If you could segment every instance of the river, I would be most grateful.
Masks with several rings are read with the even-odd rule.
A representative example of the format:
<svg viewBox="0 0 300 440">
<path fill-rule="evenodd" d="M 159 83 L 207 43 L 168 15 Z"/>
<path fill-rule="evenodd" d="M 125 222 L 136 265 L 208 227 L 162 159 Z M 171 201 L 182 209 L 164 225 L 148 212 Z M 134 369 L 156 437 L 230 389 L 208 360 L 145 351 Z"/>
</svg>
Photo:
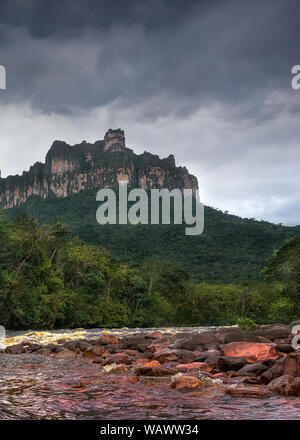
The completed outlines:
<svg viewBox="0 0 300 440">
<path fill-rule="evenodd" d="M 175 419 L 180 420 L 191 419 L 195 420 L 206 419 L 300 419 L 300 398 L 275 396 L 266 399 L 236 398 L 225 395 L 221 389 L 211 387 L 197 390 L 178 390 L 170 389 L 170 378 L 143 378 L 136 384 L 125 383 L 123 374 L 103 374 L 100 366 L 84 358 L 77 358 L 70 360 L 60 360 L 34 353 L 17 354 L 0 354 L 0 419 L 97 419 L 101 420 L 135 419 L 162 420 Z M 94 337 L 105 332 L 117 335 L 122 335 L 139 331 L 147 331 L 147 329 L 87 330 L 80 329 L 71 331 L 62 330 L 47 332 L 8 332 L 8 343 L 30 340 L 45 344 L 54 341 Z M 181 331 L 184 329 L 162 329 L 173 332 Z M 192 327 L 191 331 L 200 331 L 205 329 Z"/>
</svg>

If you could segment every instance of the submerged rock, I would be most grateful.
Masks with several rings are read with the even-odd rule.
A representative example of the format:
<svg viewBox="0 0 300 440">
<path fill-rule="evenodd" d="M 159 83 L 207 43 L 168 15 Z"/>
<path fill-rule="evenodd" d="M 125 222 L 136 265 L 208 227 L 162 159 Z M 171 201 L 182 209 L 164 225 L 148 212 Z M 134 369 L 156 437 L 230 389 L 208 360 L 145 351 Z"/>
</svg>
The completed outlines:
<svg viewBox="0 0 300 440">
<path fill-rule="evenodd" d="M 193 388 L 204 388 L 207 386 L 206 385 L 203 381 L 198 378 L 191 376 L 178 376 L 173 379 L 173 380 L 170 385 L 172 389 Z"/>
<path fill-rule="evenodd" d="M 139 382 L 139 377 L 137 376 L 131 376 L 125 379 L 124 380 L 123 382 L 125 383 L 129 383 L 133 384 Z"/>
<path fill-rule="evenodd" d="M 55 358 L 60 359 L 66 360 L 73 359 L 76 357 L 76 353 L 73 351 L 66 349 L 64 349 L 54 355 Z"/>
<path fill-rule="evenodd" d="M 229 387 L 225 388 L 225 394 L 238 398 L 261 398 L 263 399 L 271 396 L 271 392 L 268 390 L 260 387 L 242 386 L 231 386 L 233 387 Z"/>
<path fill-rule="evenodd" d="M 139 366 L 134 369 L 134 374 L 138 376 L 150 376 L 157 377 L 172 376 L 176 374 L 177 372 L 176 370 L 159 366 Z"/>
</svg>

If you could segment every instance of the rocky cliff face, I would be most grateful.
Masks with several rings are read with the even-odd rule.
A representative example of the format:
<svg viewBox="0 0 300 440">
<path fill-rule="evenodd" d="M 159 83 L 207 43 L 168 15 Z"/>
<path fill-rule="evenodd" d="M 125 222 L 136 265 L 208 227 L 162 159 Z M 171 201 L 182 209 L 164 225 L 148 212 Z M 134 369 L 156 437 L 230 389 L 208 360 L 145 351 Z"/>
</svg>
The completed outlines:
<svg viewBox="0 0 300 440">
<path fill-rule="evenodd" d="M 190 188 L 194 190 L 198 188 L 197 178 L 189 173 L 185 167 L 176 167 L 173 154 L 163 160 L 156 155 L 146 152 L 138 156 L 132 150 L 126 147 L 124 131 L 119 129 L 114 131 L 110 129 L 105 135 L 104 139 L 91 144 L 84 141 L 80 144 L 71 146 L 62 141 L 55 141 L 48 152 L 44 164 L 39 162 L 32 166 L 29 171 L 25 172 L 21 175 L 11 176 L 0 180 L 0 208 L 5 209 L 20 205 L 26 201 L 32 194 L 45 198 L 53 196 L 66 197 L 85 190 L 115 187 L 121 181 L 126 181 L 129 187 L 146 189 L 177 188 L 181 189 Z"/>
</svg>

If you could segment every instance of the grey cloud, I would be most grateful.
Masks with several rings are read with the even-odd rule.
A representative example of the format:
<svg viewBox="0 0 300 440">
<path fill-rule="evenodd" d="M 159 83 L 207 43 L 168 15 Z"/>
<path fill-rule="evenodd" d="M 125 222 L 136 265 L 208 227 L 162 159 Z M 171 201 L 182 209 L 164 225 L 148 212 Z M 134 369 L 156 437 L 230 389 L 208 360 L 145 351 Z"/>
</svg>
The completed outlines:
<svg viewBox="0 0 300 440">
<path fill-rule="evenodd" d="M 3 41 L 0 54 L 2 63 L 7 65 L 9 86 L 6 96 L 7 101 L 30 100 L 34 106 L 43 111 L 60 113 L 91 109 L 113 103 L 125 107 L 149 101 L 149 106 L 140 117 L 156 118 L 169 113 L 184 117 L 201 107 L 209 106 L 216 102 L 227 102 L 236 106 L 233 117 L 243 118 L 256 123 L 273 117 L 282 108 L 264 105 L 265 96 L 274 90 L 287 90 L 290 86 L 290 68 L 297 62 L 298 52 L 297 42 L 298 30 L 297 14 L 300 10 L 300 4 L 295 1 L 269 0 L 249 2 L 239 0 L 207 2 L 187 1 L 135 1 L 121 2 L 91 1 L 85 2 L 73 1 L 49 2 L 46 8 L 41 8 L 42 2 L 32 0 L 28 2 L 20 2 L 20 13 L 13 13 L 13 2 L 6 2 L 1 16 Z M 156 108 L 149 107 L 154 96 L 163 97 L 164 106 Z"/>
</svg>

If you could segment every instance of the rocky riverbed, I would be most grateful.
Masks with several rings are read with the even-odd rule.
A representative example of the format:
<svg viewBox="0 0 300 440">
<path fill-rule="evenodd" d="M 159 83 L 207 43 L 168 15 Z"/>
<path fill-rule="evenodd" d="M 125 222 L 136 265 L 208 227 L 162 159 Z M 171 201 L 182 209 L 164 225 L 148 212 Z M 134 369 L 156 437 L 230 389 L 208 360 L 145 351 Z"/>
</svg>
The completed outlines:
<svg viewBox="0 0 300 440">
<path fill-rule="evenodd" d="M 137 331 L 127 329 L 111 331 L 91 330 L 16 333 L 8 335 L 6 348 L 0 351 L 0 419 L 192 419 L 300 419 L 300 352 L 294 350 L 291 344 L 293 336 L 292 329 L 298 322 L 287 326 L 279 324 L 263 326 L 255 332 L 245 332 L 238 328 L 184 329 L 152 329 Z"/>
</svg>

